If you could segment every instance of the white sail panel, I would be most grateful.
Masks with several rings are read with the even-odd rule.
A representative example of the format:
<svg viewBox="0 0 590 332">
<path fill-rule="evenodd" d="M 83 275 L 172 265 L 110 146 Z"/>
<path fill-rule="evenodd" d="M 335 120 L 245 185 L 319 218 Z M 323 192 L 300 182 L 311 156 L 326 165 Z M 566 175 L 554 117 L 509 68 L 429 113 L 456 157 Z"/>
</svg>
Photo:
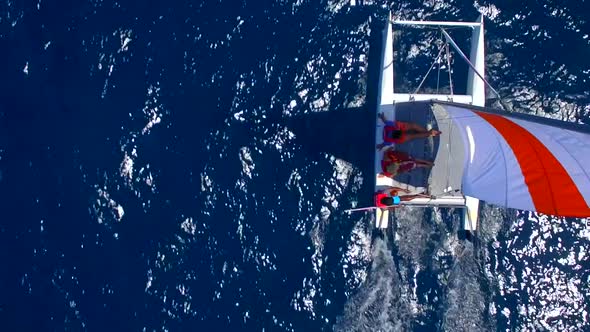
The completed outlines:
<svg viewBox="0 0 590 332">
<path fill-rule="evenodd" d="M 466 158 L 462 182 L 462 189 L 463 193 L 499 206 L 510 207 L 528 210 L 534 210 L 534 205 L 526 185 L 524 177 L 521 172 L 517 159 L 506 142 L 496 130 L 486 121 L 472 111 L 464 108 L 444 105 L 453 123 L 453 130 L 459 130 L 464 142 Z"/>
</svg>

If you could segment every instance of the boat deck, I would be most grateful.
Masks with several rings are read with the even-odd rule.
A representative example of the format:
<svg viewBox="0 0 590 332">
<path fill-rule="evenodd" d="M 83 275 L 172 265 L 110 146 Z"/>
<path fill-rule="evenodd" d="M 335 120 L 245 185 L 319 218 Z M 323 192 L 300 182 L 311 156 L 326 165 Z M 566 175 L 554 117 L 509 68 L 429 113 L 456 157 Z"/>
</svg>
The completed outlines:
<svg viewBox="0 0 590 332">
<path fill-rule="evenodd" d="M 442 132 L 441 136 L 415 140 L 392 146 L 396 150 L 405 152 L 414 158 L 434 161 L 435 165 L 431 168 L 417 168 L 409 172 L 397 175 L 394 180 L 387 178 L 377 178 L 376 182 L 378 189 L 390 186 L 395 186 L 408 189 L 415 193 L 426 191 L 435 196 L 463 196 L 460 192 L 463 165 L 465 161 L 465 147 L 459 133 L 453 132 L 451 123 L 443 109 L 435 106 L 433 112 L 428 101 L 418 103 L 398 103 L 393 107 L 380 107 L 387 118 L 399 121 L 416 123 L 428 129 L 433 128 Z M 385 148 L 381 151 L 376 150 L 375 167 L 375 174 L 381 172 L 381 162 Z M 377 119 L 377 142 L 382 142 L 383 123 Z"/>
</svg>

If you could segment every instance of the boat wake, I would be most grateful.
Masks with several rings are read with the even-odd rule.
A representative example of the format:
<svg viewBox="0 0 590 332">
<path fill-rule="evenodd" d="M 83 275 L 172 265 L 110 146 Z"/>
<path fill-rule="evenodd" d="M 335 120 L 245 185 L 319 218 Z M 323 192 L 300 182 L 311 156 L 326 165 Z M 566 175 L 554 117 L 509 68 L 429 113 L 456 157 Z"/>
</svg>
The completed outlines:
<svg viewBox="0 0 590 332">
<path fill-rule="evenodd" d="M 459 241 L 453 229 L 456 225 L 456 214 L 447 211 L 445 215 L 436 209 L 433 214 L 425 214 L 423 209 L 407 209 L 396 211 L 397 224 L 393 236 L 378 237 L 373 242 L 371 250 L 371 263 L 367 269 L 366 278 L 348 299 L 342 314 L 338 319 L 334 327 L 335 331 L 409 331 L 419 326 L 438 326 L 447 331 L 469 331 L 494 330 L 495 322 L 490 314 L 493 310 L 488 290 L 488 280 L 484 277 L 478 246 L 467 242 Z"/>
<path fill-rule="evenodd" d="M 387 240 L 378 238 L 373 244 L 372 253 L 372 263 L 365 282 L 345 305 L 342 316 L 338 318 L 333 330 L 338 331 L 407 331 L 411 325 L 412 319 L 411 303 L 403 297 L 402 290 L 403 286 Z"/>
<path fill-rule="evenodd" d="M 485 280 L 482 277 L 477 259 L 475 255 L 473 244 L 467 243 L 462 248 L 452 267 L 446 274 L 448 282 L 444 291 L 444 296 L 443 303 L 441 307 L 443 311 L 441 323 L 443 331 L 489 331 L 496 329 L 489 326 L 490 322 L 486 309 L 489 302 L 484 291 Z"/>
</svg>

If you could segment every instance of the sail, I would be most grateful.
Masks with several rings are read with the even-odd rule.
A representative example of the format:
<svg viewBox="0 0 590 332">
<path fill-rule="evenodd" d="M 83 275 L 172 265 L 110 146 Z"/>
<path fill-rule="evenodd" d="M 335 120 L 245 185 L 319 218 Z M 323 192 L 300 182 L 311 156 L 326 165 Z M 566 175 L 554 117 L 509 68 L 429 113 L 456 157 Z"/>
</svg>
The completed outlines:
<svg viewBox="0 0 590 332">
<path fill-rule="evenodd" d="M 588 127 L 550 119 L 496 111 L 466 105 L 447 103 L 435 103 L 432 109 L 440 129 L 454 131 L 453 136 L 460 138 L 454 143 L 456 149 L 462 150 L 461 191 L 466 195 L 472 196 L 498 206 L 539 212 L 552 215 L 574 217 L 590 217 L 590 136 Z"/>
</svg>

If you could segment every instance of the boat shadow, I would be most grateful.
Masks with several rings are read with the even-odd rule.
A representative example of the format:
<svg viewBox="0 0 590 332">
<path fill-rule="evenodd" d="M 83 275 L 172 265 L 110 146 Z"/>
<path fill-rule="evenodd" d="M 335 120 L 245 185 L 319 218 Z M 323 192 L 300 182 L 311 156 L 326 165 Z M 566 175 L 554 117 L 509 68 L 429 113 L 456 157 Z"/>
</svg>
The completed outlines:
<svg viewBox="0 0 590 332">
<path fill-rule="evenodd" d="M 364 181 L 359 193 L 355 195 L 359 200 L 359 206 L 368 206 L 373 204 L 372 200 L 375 183 L 375 124 L 381 65 L 381 58 L 384 46 L 383 29 L 383 21 L 386 16 L 371 20 L 369 38 L 369 51 L 367 59 L 366 82 L 366 90 L 363 103 L 357 107 L 345 107 L 340 103 L 327 111 L 313 112 L 285 119 L 286 125 L 295 135 L 295 140 L 302 150 L 310 159 L 325 159 L 327 155 L 343 160 L 351 164 L 363 174 Z M 338 16 L 336 21 L 343 22 L 351 20 L 358 20 L 358 16 L 375 15 L 377 11 L 364 6 L 350 9 L 353 13 L 349 12 Z M 363 11 L 362 15 L 355 11 Z"/>
<path fill-rule="evenodd" d="M 313 159 L 320 158 L 325 158 L 326 154 L 350 163 L 364 172 L 372 173 L 373 163 L 374 119 L 364 107 L 346 109 L 312 113 L 289 120 L 288 127 L 295 135 L 295 140 L 304 152 Z"/>
</svg>

